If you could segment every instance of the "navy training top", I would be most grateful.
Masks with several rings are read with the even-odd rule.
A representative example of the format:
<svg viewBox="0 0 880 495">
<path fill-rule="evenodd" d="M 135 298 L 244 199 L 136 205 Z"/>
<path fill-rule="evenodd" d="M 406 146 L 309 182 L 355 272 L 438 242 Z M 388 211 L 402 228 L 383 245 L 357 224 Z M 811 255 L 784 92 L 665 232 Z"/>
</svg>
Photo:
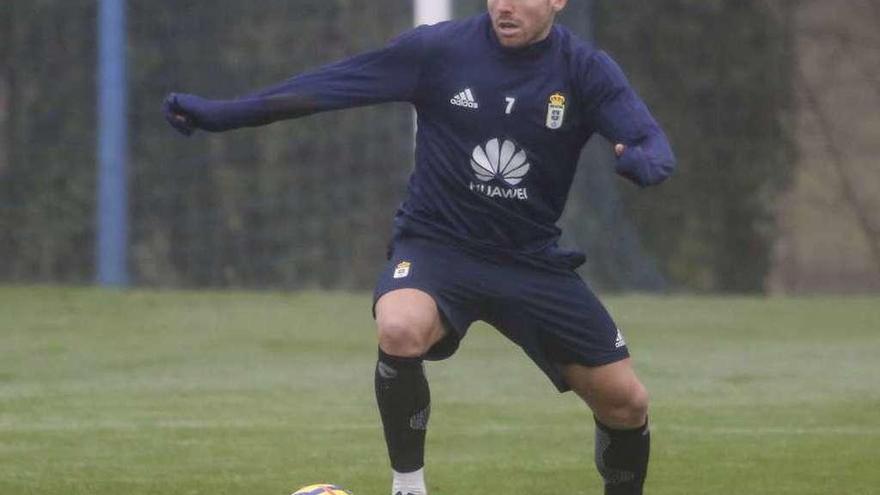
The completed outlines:
<svg viewBox="0 0 880 495">
<path fill-rule="evenodd" d="M 395 236 L 416 236 L 452 244 L 489 259 L 514 260 L 551 267 L 573 268 L 584 262 L 583 254 L 560 249 L 556 244 L 562 232 L 555 224 L 561 216 L 583 146 L 595 131 L 627 149 L 617 161 L 616 171 L 640 186 L 657 184 L 672 174 L 676 162 L 666 137 L 613 59 L 557 24 L 545 40 L 524 48 L 510 49 L 500 45 L 487 13 L 472 18 L 419 27 L 399 36 L 383 49 L 366 53 L 296 76 L 282 83 L 232 101 L 204 101 L 194 117 L 198 126 L 211 132 L 257 125 L 318 112 L 394 101 L 411 102 L 418 112 L 415 165 L 409 180 L 408 192 L 395 217 Z"/>
</svg>

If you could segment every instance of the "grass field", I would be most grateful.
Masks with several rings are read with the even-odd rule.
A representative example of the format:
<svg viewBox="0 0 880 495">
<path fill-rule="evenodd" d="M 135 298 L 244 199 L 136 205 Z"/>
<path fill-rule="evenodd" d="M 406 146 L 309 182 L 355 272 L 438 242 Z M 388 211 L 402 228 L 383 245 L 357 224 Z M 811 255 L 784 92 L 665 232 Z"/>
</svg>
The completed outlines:
<svg viewBox="0 0 880 495">
<path fill-rule="evenodd" d="M 336 482 L 361 495 L 387 495 L 388 468 L 372 391 L 375 345 L 367 294 L 124 292 L 61 288 L 0 288 L 0 494 L 211 494 L 286 495 L 298 486 L 320 481 Z M 640 373 L 652 393 L 653 451 L 647 494 L 662 494 L 880 494 L 880 297 L 778 299 L 626 296 L 605 298 L 634 352 Z M 592 463 L 592 417 L 572 394 L 560 396 L 524 356 L 487 326 L 476 325 L 454 359 L 428 367 L 434 403 L 428 443 L 428 478 L 432 495 L 495 493 L 601 494 Z"/>
</svg>

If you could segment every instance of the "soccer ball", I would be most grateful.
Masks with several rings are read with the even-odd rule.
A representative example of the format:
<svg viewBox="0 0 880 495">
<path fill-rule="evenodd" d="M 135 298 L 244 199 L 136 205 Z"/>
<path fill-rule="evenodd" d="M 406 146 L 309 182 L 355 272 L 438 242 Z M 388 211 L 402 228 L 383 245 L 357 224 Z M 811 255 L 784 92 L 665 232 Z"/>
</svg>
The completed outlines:
<svg viewBox="0 0 880 495">
<path fill-rule="evenodd" d="M 314 484 L 303 487 L 295 491 L 292 495 L 352 495 L 350 492 L 338 486 L 331 484 Z"/>
</svg>

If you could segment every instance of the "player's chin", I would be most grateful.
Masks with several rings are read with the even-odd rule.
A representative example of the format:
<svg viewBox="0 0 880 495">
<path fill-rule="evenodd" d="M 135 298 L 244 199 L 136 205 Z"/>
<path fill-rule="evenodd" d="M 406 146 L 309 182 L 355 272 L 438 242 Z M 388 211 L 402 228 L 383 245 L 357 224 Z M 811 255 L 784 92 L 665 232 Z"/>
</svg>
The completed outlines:
<svg viewBox="0 0 880 495">
<path fill-rule="evenodd" d="M 520 34 L 499 34 L 498 38 L 502 46 L 509 48 L 521 48 L 527 45 L 528 43 L 525 37 Z"/>
</svg>

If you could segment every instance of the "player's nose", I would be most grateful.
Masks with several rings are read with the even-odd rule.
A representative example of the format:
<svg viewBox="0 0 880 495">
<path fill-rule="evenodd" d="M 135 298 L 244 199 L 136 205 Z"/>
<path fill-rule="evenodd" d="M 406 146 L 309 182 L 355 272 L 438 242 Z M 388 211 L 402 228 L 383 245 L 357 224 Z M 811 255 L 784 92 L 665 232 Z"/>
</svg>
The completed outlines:
<svg viewBox="0 0 880 495">
<path fill-rule="evenodd" d="M 514 0 L 494 0 L 494 7 L 497 14 L 504 15 L 512 15 L 514 11 L 515 4 Z"/>
</svg>

